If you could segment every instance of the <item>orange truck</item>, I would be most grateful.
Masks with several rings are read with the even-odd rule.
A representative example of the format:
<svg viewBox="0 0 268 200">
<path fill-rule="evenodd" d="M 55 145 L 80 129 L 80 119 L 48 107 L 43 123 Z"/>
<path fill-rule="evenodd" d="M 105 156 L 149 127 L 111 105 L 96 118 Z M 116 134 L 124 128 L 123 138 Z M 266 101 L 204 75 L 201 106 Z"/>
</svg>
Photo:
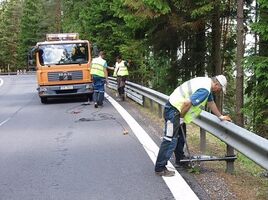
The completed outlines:
<svg viewBox="0 0 268 200">
<path fill-rule="evenodd" d="M 38 86 L 37 90 L 42 103 L 47 103 L 48 98 L 64 97 L 69 96 L 82 96 L 88 98 L 92 98 L 93 91 L 92 78 L 90 74 L 91 54 L 91 47 L 89 41 L 85 40 L 80 40 L 78 33 L 62 33 L 58 34 L 46 34 L 46 41 L 38 42 L 35 47 L 31 51 L 31 56 L 35 62 Z"/>
</svg>

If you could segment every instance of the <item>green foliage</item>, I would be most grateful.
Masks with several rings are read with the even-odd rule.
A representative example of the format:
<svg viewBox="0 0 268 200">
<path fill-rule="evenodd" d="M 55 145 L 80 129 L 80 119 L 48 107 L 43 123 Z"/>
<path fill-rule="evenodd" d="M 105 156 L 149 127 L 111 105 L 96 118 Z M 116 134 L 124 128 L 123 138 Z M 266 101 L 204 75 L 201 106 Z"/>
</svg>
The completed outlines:
<svg viewBox="0 0 268 200">
<path fill-rule="evenodd" d="M 22 9 L 23 11 L 21 19 L 21 24 L 18 45 L 19 51 L 19 55 L 17 63 L 21 66 L 23 67 L 27 66 L 27 56 L 30 49 L 33 46 L 39 41 L 44 40 L 46 32 L 46 30 L 43 26 L 43 20 L 44 22 L 43 16 L 44 16 L 42 12 L 44 8 L 42 2 L 43 1 L 38 0 L 34 2 L 30 0 L 25 0 Z"/>
<path fill-rule="evenodd" d="M 0 66 L 3 70 L 7 71 L 8 66 L 10 70 L 15 71 L 19 69 L 26 69 L 27 63 L 27 55 L 29 50 L 33 46 L 39 41 L 45 40 L 45 35 L 50 32 L 55 32 L 56 28 L 55 23 L 56 19 L 55 15 L 58 14 L 55 10 L 55 1 L 39 0 L 34 1 L 32 0 L 11 0 L 1 2 L 0 13 L 0 32 L 1 36 L 0 41 L 0 46 L 1 50 L 0 55 Z"/>
<path fill-rule="evenodd" d="M 268 114 L 268 76 L 267 71 L 268 61 L 268 57 L 253 56 L 249 56 L 246 61 L 246 65 L 248 69 L 252 72 L 252 76 L 249 78 L 245 94 L 246 93 L 248 96 L 246 104 L 246 108 L 245 110 L 249 117 L 247 121 L 248 121 L 248 128 L 249 128 L 256 132 L 264 137 L 268 138 L 268 120 L 267 122 Z"/>
<path fill-rule="evenodd" d="M 130 8 L 132 12 L 136 16 L 144 18 L 155 18 L 168 13 L 170 12 L 170 7 L 166 1 L 160 0 L 138 0 L 134 1 L 130 0 L 123 0 L 125 1 L 121 1 L 125 7 L 126 6 L 129 10 Z"/>
<path fill-rule="evenodd" d="M 252 53 L 247 57 L 245 62 L 247 69 L 251 75 L 247 82 L 247 86 L 245 92 L 247 95 L 246 107 L 245 112 L 249 115 L 248 122 L 248 127 L 262 136 L 268 138 L 268 76 L 267 72 L 268 60 L 268 14 L 267 9 L 268 1 L 258 1 L 260 9 L 258 10 L 259 14 L 258 22 L 252 24 L 251 27 L 259 36 L 258 51 L 256 47 L 254 51 L 249 52 Z"/>
<path fill-rule="evenodd" d="M 263 39 L 268 40 L 268 25 L 267 21 L 265 22 L 264 22 L 261 21 L 257 23 L 253 23 L 251 26 L 252 30 L 263 36 Z"/>
<path fill-rule="evenodd" d="M 158 12 L 162 14 L 166 14 L 170 12 L 170 8 L 167 2 L 168 1 L 158 0 L 144 0 L 142 1 L 146 4 L 144 5 L 148 5 L 150 9 L 151 8 L 153 10 L 155 11 L 153 12 Z"/>
<path fill-rule="evenodd" d="M 190 173 L 196 174 L 200 174 L 201 172 L 201 167 L 196 165 L 194 167 L 193 165 L 190 169 L 186 170 Z M 194 164 L 194 163 L 193 162 L 193 164 Z"/>
<path fill-rule="evenodd" d="M 146 18 L 145 20 L 146 16 L 135 15 L 133 14 L 134 10 L 139 8 L 139 3 L 138 5 L 134 4 L 130 4 L 133 5 L 129 7 L 129 4 L 123 0 L 113 0 L 113 3 L 111 4 L 111 8 L 114 12 L 114 15 L 121 19 L 125 22 L 125 26 L 126 26 L 134 31 L 142 27 L 145 27 L 147 21 Z"/>
<path fill-rule="evenodd" d="M 239 163 L 240 167 L 242 167 L 246 170 L 247 170 L 252 174 L 250 175 L 257 176 L 261 176 L 259 175 L 263 172 L 263 168 L 262 168 L 254 162 L 242 154 L 241 153 L 237 153 L 237 160 Z"/>
<path fill-rule="evenodd" d="M 81 39 L 88 39 L 93 45 L 106 52 L 106 58 L 110 66 L 114 65 L 116 56 L 121 54 L 124 60 L 129 60 L 130 66 L 130 80 L 153 88 L 168 95 L 181 83 L 193 77 L 206 75 L 211 76 L 215 74 L 215 64 L 218 71 L 222 71 L 228 78 L 228 89 L 227 94 L 224 98 L 224 111 L 234 116 L 235 81 L 233 77 L 234 72 L 236 48 L 236 28 L 233 22 L 236 18 L 236 1 L 220 1 L 198 0 L 200 1 L 177 0 L 168 1 L 158 0 L 61 0 L 61 11 L 58 0 L 54 1 L 50 0 L 9 0 L 0 2 L 0 49 L 0 66 L 6 70 L 9 65 L 13 70 L 23 68 L 27 65 L 27 52 L 38 41 L 43 40 L 46 33 L 61 31 L 66 32 L 78 32 Z M 259 133 L 265 133 L 267 129 L 267 95 L 267 75 L 266 71 L 267 65 L 268 16 L 267 11 L 268 5 L 267 0 L 258 0 L 259 5 L 258 22 L 251 25 L 252 29 L 259 37 L 259 52 L 251 53 L 246 63 L 251 76 L 247 83 L 245 112 L 247 117 L 247 125 Z M 246 7 L 244 14 L 247 18 L 254 7 Z M 215 16 L 222 25 L 215 26 Z M 244 5 L 250 5 L 253 0 L 247 0 Z M 220 50 L 222 63 L 219 54 L 215 54 L 215 50 Z"/>
<path fill-rule="evenodd" d="M 228 82 L 227 94 L 225 95 L 223 101 L 224 99 L 223 111 L 224 113 L 229 115 L 233 118 L 236 115 L 234 107 L 235 101 L 235 80 L 234 76 L 235 70 L 234 65 L 235 67 L 234 60 L 235 62 L 236 48 L 235 39 L 236 35 L 232 32 L 230 30 L 229 34 L 231 35 L 227 38 L 224 51 L 222 53 L 222 59 L 224 59 L 224 73 L 227 78 Z"/>
<path fill-rule="evenodd" d="M 197 8 L 192 11 L 191 16 L 193 18 L 197 18 L 201 16 L 208 15 L 214 8 L 213 2 L 208 2 L 207 4 L 201 5 L 201 6 Z"/>
<path fill-rule="evenodd" d="M 17 46 L 18 40 L 18 36 L 20 29 L 19 30 L 21 11 L 21 4 L 19 0 L 13 0 L 6 2 L 2 2 L 1 16 L 0 29 L 0 36 L 1 34 L 0 41 L 0 68 L 2 68 L 2 70 L 7 71 L 8 69 L 13 71 L 17 69 L 16 62 L 16 61 L 18 57 L 18 50 Z"/>
<path fill-rule="evenodd" d="M 150 79 L 149 85 L 154 89 L 157 91 L 159 91 L 166 94 L 170 94 L 174 89 L 170 84 L 169 86 L 168 76 L 171 66 L 170 60 L 167 56 L 155 55 L 149 55 L 146 61 L 146 65 L 149 67 L 151 74 L 150 72 L 151 77 L 155 77 L 152 79 Z M 166 77 L 166 79 L 163 79 L 163 77 Z"/>
<path fill-rule="evenodd" d="M 259 0 L 256 2 L 258 2 L 261 8 L 266 9 L 268 8 L 268 1 L 266 0 Z"/>
<path fill-rule="evenodd" d="M 64 5 L 64 9 L 63 28 L 65 32 L 80 32 L 81 38 L 90 40 L 94 44 L 98 46 L 99 50 L 103 50 L 106 52 L 107 58 L 111 66 L 115 61 L 115 56 L 119 54 L 120 45 L 125 43 L 126 40 L 130 39 L 131 31 L 125 25 L 123 20 L 115 16 L 115 12 L 113 9 L 113 2 L 105 0 L 93 0 L 89 1 L 67 1 Z"/>
<path fill-rule="evenodd" d="M 263 1 L 258 1 L 259 3 L 259 8 L 260 6 L 259 12 L 258 10 L 260 16 L 258 22 L 254 23 L 251 24 L 251 26 L 252 30 L 260 35 L 261 35 L 262 39 L 267 41 L 268 39 L 268 11 L 267 13 L 268 4 L 267 0 L 261 0 Z"/>
<path fill-rule="evenodd" d="M 147 86 L 147 82 L 150 78 L 150 71 L 148 67 L 145 63 L 144 55 L 146 54 L 144 42 L 142 41 L 135 40 L 131 39 L 133 40 L 126 41 L 126 44 L 123 44 L 119 47 L 119 51 L 125 60 L 128 60 L 130 65 L 129 70 L 130 72 L 129 79 L 133 81 L 138 83 L 142 83 Z"/>
</svg>

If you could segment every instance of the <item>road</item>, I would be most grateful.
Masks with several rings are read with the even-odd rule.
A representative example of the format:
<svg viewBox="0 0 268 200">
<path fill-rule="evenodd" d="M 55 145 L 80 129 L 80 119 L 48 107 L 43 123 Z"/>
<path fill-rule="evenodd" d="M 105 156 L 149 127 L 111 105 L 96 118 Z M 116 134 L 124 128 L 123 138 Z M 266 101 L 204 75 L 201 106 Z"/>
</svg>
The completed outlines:
<svg viewBox="0 0 268 200">
<path fill-rule="evenodd" d="M 60 199 L 69 200 L 122 200 L 135 199 L 152 200 L 163 199 L 167 200 L 174 199 L 196 199 L 195 194 L 183 194 L 184 188 L 188 188 L 183 182 L 173 183 L 175 181 L 182 181 L 178 173 L 175 179 L 162 179 L 153 173 L 154 164 L 150 158 L 150 147 L 144 145 L 133 129 L 137 130 L 130 119 L 126 119 L 123 112 L 116 109 L 116 102 L 110 97 L 105 100 L 104 107 L 95 109 L 93 105 L 78 99 L 54 100 L 47 104 L 41 104 L 36 89 L 37 85 L 34 75 L 17 75 L 13 76 L 0 76 L 0 200 L 56 200 Z M 179 194 L 174 191 L 174 185 L 183 196 L 178 198 Z M 124 130 L 128 130 L 128 134 L 124 134 Z"/>
</svg>

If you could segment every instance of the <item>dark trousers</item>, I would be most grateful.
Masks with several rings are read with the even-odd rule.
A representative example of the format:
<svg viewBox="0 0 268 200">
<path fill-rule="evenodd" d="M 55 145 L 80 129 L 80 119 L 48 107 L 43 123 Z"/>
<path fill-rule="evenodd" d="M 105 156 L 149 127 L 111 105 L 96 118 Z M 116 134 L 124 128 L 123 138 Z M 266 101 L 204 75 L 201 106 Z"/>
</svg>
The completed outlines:
<svg viewBox="0 0 268 200">
<path fill-rule="evenodd" d="M 183 128 L 185 135 L 186 138 L 186 125 L 184 122 L 181 126 L 181 127 L 179 130 L 177 144 L 174 152 L 175 154 L 176 162 L 177 162 L 185 157 L 183 149 L 184 148 L 185 142 L 184 138 L 182 134 L 183 134 L 181 128 L 182 128 Z"/>
<path fill-rule="evenodd" d="M 125 91 L 125 88 L 126 76 L 118 76 L 117 79 L 118 88 L 118 92 L 119 96 L 120 96 L 124 95 Z"/>
<path fill-rule="evenodd" d="M 104 89 L 105 82 L 105 78 L 98 76 L 93 76 L 93 87 L 94 91 L 93 96 L 93 101 L 99 105 L 103 105 L 104 96 L 105 88 Z"/>
<path fill-rule="evenodd" d="M 162 171 L 167 168 L 166 167 L 168 161 L 171 157 L 174 151 L 175 151 L 176 160 L 178 160 L 182 159 L 184 155 L 183 151 L 184 143 L 185 143 L 184 139 L 182 135 L 180 121 L 180 112 L 168 102 L 165 106 L 164 111 L 165 127 L 164 131 L 164 135 L 158 154 L 155 166 L 155 171 L 158 172 Z M 173 133 L 171 134 L 169 128 L 170 124 L 171 124 Z M 181 126 L 183 126 L 186 128 L 185 124 Z"/>
</svg>

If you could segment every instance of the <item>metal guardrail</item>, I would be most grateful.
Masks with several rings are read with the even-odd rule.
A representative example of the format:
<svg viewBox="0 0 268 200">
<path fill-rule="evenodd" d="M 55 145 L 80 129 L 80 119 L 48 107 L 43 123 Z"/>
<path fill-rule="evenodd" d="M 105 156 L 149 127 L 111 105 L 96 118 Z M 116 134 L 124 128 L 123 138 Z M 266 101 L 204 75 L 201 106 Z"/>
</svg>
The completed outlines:
<svg viewBox="0 0 268 200">
<path fill-rule="evenodd" d="M 197 119 L 193 120 L 196 125 L 212 134 L 227 144 L 227 156 L 233 156 L 234 153 L 233 148 L 240 152 L 253 161 L 268 171 L 268 140 L 257 135 L 230 122 L 225 121 L 221 121 L 214 115 L 203 110 L 201 114 Z M 158 111 L 159 117 L 161 117 L 165 103 L 167 102 L 169 96 L 166 95 L 146 87 L 127 81 L 126 84 L 126 95 L 143 106 L 146 98 L 150 99 L 151 109 L 154 109 L 153 104 L 154 103 L 158 104 Z M 108 87 L 113 89 L 117 89 L 117 83 L 115 78 L 109 76 L 109 82 Z M 234 160 L 230 161 L 226 160 L 227 164 L 226 172 L 233 172 L 233 165 Z M 201 142 L 205 142 L 205 138 L 201 137 Z"/>
<path fill-rule="evenodd" d="M 0 75 L 17 75 L 17 72 L 1 72 Z"/>
<path fill-rule="evenodd" d="M 204 111 L 203 110 L 199 118 L 195 119 L 194 123 L 212 134 L 229 145 L 233 147 L 240 152 L 267 170 L 268 170 L 268 140 L 257 135 L 230 122 L 225 122 L 227 121 L 222 122 L 214 115 Z"/>
<path fill-rule="evenodd" d="M 0 72 L 0 76 L 11 75 L 31 75 L 36 74 L 36 71 L 18 71 L 16 72 Z"/>
</svg>

